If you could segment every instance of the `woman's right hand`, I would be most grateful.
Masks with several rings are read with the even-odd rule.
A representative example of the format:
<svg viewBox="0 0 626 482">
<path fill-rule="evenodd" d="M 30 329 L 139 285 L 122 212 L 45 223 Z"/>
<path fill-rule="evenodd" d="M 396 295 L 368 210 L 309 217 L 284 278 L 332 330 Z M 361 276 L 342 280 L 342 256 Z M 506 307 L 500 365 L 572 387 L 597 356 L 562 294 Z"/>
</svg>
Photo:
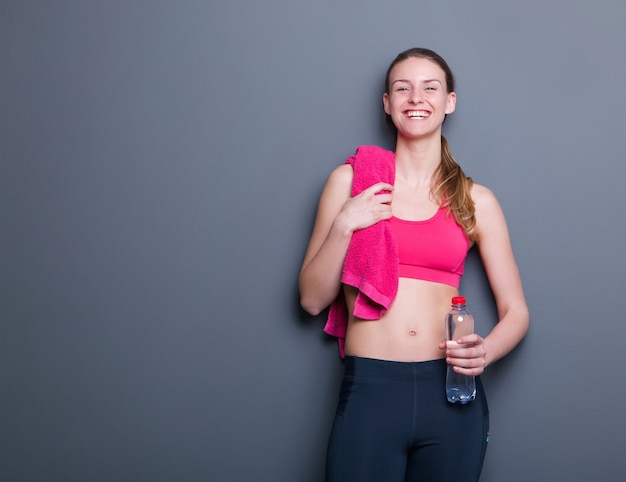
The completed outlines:
<svg viewBox="0 0 626 482">
<path fill-rule="evenodd" d="M 346 201 L 341 211 L 334 221 L 345 230 L 351 232 L 366 228 L 373 225 L 382 220 L 388 219 L 392 217 L 392 211 L 391 207 L 393 186 L 387 183 L 379 182 L 362 191 L 362 192 Z"/>
</svg>

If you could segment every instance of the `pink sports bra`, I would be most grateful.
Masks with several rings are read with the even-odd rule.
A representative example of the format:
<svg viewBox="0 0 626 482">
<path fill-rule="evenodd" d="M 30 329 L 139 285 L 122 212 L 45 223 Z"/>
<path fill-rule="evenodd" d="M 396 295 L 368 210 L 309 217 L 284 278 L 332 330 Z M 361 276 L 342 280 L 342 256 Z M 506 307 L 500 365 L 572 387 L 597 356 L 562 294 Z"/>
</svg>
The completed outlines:
<svg viewBox="0 0 626 482">
<path fill-rule="evenodd" d="M 389 219 L 391 229 L 396 238 L 398 250 L 399 266 L 399 277 L 418 279 L 446 284 L 458 288 L 464 269 L 464 265 L 469 247 L 469 240 L 452 215 L 446 216 L 446 209 L 441 207 L 432 218 L 422 221 L 412 221 L 400 219 L 393 217 Z"/>
</svg>

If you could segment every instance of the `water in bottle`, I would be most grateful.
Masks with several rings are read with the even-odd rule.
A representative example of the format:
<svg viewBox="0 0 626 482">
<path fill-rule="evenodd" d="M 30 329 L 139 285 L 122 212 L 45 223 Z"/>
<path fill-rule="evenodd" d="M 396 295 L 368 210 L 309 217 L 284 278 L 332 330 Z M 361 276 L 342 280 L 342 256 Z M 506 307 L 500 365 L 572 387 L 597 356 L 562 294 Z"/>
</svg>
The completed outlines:
<svg viewBox="0 0 626 482">
<path fill-rule="evenodd" d="M 470 334 L 474 333 L 474 323 L 472 315 L 468 312 L 465 297 L 461 296 L 456 296 L 452 298 L 451 309 L 446 316 L 446 339 L 456 341 L 461 337 Z M 447 365 L 446 388 L 446 394 L 449 402 L 465 404 L 475 399 L 476 392 L 475 377 L 459 374 L 454 371 L 452 365 Z"/>
</svg>

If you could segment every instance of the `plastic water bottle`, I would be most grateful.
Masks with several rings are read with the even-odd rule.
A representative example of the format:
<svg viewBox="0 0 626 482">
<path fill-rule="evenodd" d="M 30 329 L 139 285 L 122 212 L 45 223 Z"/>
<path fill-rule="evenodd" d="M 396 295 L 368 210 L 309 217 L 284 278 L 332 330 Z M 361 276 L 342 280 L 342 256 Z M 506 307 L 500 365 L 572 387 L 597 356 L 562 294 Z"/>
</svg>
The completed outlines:
<svg viewBox="0 0 626 482">
<path fill-rule="evenodd" d="M 461 296 L 454 296 L 451 302 L 451 309 L 446 316 L 445 324 L 447 340 L 457 341 L 460 337 L 474 333 L 474 321 L 472 316 L 467 310 L 465 297 Z M 448 401 L 452 403 L 458 403 L 465 404 L 475 399 L 476 390 L 475 377 L 459 374 L 454 371 L 452 365 L 447 365 L 446 388 L 446 393 Z"/>
</svg>

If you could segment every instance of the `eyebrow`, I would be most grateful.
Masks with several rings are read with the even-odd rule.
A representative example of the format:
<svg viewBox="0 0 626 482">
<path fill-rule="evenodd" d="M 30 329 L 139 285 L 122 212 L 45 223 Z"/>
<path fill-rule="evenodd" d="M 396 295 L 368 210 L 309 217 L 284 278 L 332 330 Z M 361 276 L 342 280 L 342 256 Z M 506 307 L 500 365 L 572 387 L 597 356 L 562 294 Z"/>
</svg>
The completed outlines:
<svg viewBox="0 0 626 482">
<path fill-rule="evenodd" d="M 422 83 L 426 83 L 435 82 L 440 83 L 442 86 L 443 84 L 440 80 L 436 79 L 427 79 L 423 81 L 422 82 Z M 398 80 L 394 80 L 391 85 L 392 85 L 398 82 L 404 82 L 411 83 L 411 81 L 406 79 L 396 79 Z"/>
</svg>

